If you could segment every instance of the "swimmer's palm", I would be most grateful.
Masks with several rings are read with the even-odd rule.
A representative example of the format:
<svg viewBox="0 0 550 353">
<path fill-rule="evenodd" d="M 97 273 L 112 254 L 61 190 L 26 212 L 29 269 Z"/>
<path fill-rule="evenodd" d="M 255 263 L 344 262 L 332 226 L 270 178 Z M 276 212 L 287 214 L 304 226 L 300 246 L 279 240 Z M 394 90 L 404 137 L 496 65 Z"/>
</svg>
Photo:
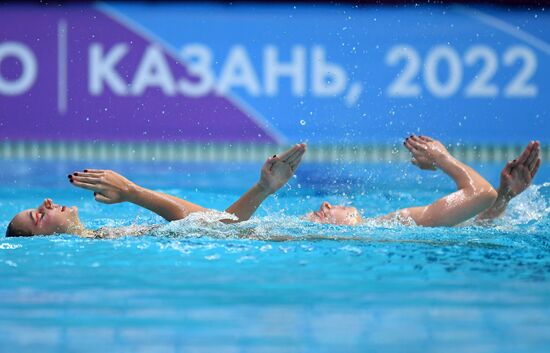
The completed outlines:
<svg viewBox="0 0 550 353">
<path fill-rule="evenodd" d="M 412 163 L 418 167 L 423 170 L 435 170 L 437 169 L 433 160 L 426 158 L 423 156 L 418 155 L 413 157 L 412 162 Z"/>
<path fill-rule="evenodd" d="M 130 193 L 130 188 L 133 183 L 121 175 L 113 171 L 107 170 L 103 175 L 100 182 L 101 188 L 97 194 L 95 195 L 95 199 L 99 202 L 108 204 L 112 204 L 119 203 L 127 201 Z"/>
<path fill-rule="evenodd" d="M 288 181 L 292 176 L 294 174 L 290 165 L 286 163 L 279 160 L 275 161 L 268 160 L 262 168 L 259 184 L 262 187 L 267 191 L 271 193 L 275 192 L 288 182 Z"/>
<path fill-rule="evenodd" d="M 73 185 L 80 188 L 93 191 L 96 201 L 108 204 L 118 203 L 128 201 L 135 189 L 136 185 L 121 175 L 113 171 L 109 170 L 85 169 L 87 170 L 76 172 L 70 176 L 70 180 Z"/>
<path fill-rule="evenodd" d="M 502 171 L 500 179 L 500 189 L 507 193 L 509 196 L 514 197 L 518 195 L 528 188 L 531 184 L 532 178 L 531 174 L 528 168 L 522 165 L 514 167 L 512 171 L 508 172 L 506 168 Z"/>
<path fill-rule="evenodd" d="M 437 162 L 442 158 L 450 154 L 442 143 L 436 140 L 431 140 L 429 141 L 425 141 L 422 146 L 418 150 L 413 153 L 413 164 L 417 165 L 420 169 L 427 170 L 436 170 Z"/>
</svg>

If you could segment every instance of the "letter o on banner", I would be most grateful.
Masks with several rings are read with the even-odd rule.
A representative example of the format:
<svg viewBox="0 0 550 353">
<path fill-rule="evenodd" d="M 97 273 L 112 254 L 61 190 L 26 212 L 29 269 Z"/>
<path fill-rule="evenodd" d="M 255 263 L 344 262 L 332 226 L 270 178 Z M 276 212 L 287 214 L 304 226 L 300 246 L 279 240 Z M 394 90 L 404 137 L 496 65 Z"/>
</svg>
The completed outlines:
<svg viewBox="0 0 550 353">
<path fill-rule="evenodd" d="M 36 58 L 33 52 L 26 45 L 16 42 L 5 42 L 0 44 L 0 65 L 4 59 L 11 56 L 16 58 L 21 62 L 22 70 L 20 77 L 12 81 L 6 80 L 0 73 L 0 94 L 7 95 L 17 95 L 26 92 L 34 83 L 36 79 L 38 70 Z"/>
</svg>

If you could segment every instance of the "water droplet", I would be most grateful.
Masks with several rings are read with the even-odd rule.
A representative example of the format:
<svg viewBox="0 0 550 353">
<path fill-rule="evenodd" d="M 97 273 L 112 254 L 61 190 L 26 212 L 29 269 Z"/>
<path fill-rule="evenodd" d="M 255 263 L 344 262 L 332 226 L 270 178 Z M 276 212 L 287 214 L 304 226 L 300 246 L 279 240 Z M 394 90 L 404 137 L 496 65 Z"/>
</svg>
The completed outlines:
<svg viewBox="0 0 550 353">
<path fill-rule="evenodd" d="M 306 125 L 306 121 L 302 119 L 301 121 L 300 119 L 300 125 L 305 126 Z"/>
</svg>

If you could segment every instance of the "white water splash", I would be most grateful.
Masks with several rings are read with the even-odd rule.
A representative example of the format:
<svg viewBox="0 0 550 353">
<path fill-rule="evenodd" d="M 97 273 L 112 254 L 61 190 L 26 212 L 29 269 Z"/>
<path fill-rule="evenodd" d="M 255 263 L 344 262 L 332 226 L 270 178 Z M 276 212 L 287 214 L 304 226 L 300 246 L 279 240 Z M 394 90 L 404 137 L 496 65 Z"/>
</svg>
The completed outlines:
<svg viewBox="0 0 550 353">
<path fill-rule="evenodd" d="M 10 250 L 17 249 L 22 247 L 22 245 L 18 244 L 17 244 L 4 243 L 0 244 L 0 250 Z"/>
<path fill-rule="evenodd" d="M 196 222 L 200 222 L 206 224 L 219 222 L 223 220 L 229 220 L 238 221 L 238 217 L 232 214 L 225 212 L 213 210 L 209 210 L 204 212 L 195 212 L 188 215 L 183 221 Z M 175 221 L 178 222 L 180 221 Z"/>
<path fill-rule="evenodd" d="M 515 225 L 520 224 L 525 224 L 534 221 L 538 221 L 548 217 L 550 210 L 548 203 L 543 194 L 544 191 L 548 192 L 550 187 L 550 183 L 546 182 L 541 185 L 533 185 L 517 197 L 511 201 L 505 214 L 501 219 L 503 222 Z"/>
<path fill-rule="evenodd" d="M 6 262 L 4 263 L 11 267 L 18 267 L 17 263 L 14 262 L 10 260 L 6 260 L 8 261 L 4 261 Z"/>
<path fill-rule="evenodd" d="M 228 238 L 235 237 L 235 232 L 232 228 L 232 226 L 221 222 L 223 220 L 239 220 L 235 215 L 224 212 L 214 211 L 209 211 L 203 212 L 198 212 L 192 213 L 184 219 L 170 222 L 155 229 L 151 234 L 159 236 L 178 237 L 199 238 L 205 236 L 217 238 Z"/>
</svg>

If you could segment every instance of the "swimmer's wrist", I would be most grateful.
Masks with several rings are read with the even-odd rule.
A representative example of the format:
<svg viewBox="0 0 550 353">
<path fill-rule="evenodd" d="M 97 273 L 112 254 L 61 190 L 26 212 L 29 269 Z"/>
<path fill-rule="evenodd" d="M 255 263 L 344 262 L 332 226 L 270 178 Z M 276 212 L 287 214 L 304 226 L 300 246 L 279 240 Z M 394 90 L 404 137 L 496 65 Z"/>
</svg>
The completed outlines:
<svg viewBox="0 0 550 353">
<path fill-rule="evenodd" d="M 127 187 L 125 198 L 126 201 L 129 202 L 134 203 L 138 203 L 139 200 L 143 194 L 143 193 L 145 189 L 142 187 L 134 183 L 130 183 Z"/>
<path fill-rule="evenodd" d="M 502 202 L 509 203 L 514 196 L 511 194 L 510 190 L 501 186 L 499 186 L 499 187 L 497 190 L 497 200 Z"/>
<path fill-rule="evenodd" d="M 452 155 L 448 154 L 441 154 L 441 155 L 435 158 L 435 166 L 440 169 L 444 169 L 451 164 L 457 161 Z"/>
<path fill-rule="evenodd" d="M 265 194 L 265 196 L 268 196 L 274 193 L 277 190 L 272 190 L 268 187 L 263 185 L 259 182 L 253 186 L 253 188 L 257 193 Z"/>
</svg>

